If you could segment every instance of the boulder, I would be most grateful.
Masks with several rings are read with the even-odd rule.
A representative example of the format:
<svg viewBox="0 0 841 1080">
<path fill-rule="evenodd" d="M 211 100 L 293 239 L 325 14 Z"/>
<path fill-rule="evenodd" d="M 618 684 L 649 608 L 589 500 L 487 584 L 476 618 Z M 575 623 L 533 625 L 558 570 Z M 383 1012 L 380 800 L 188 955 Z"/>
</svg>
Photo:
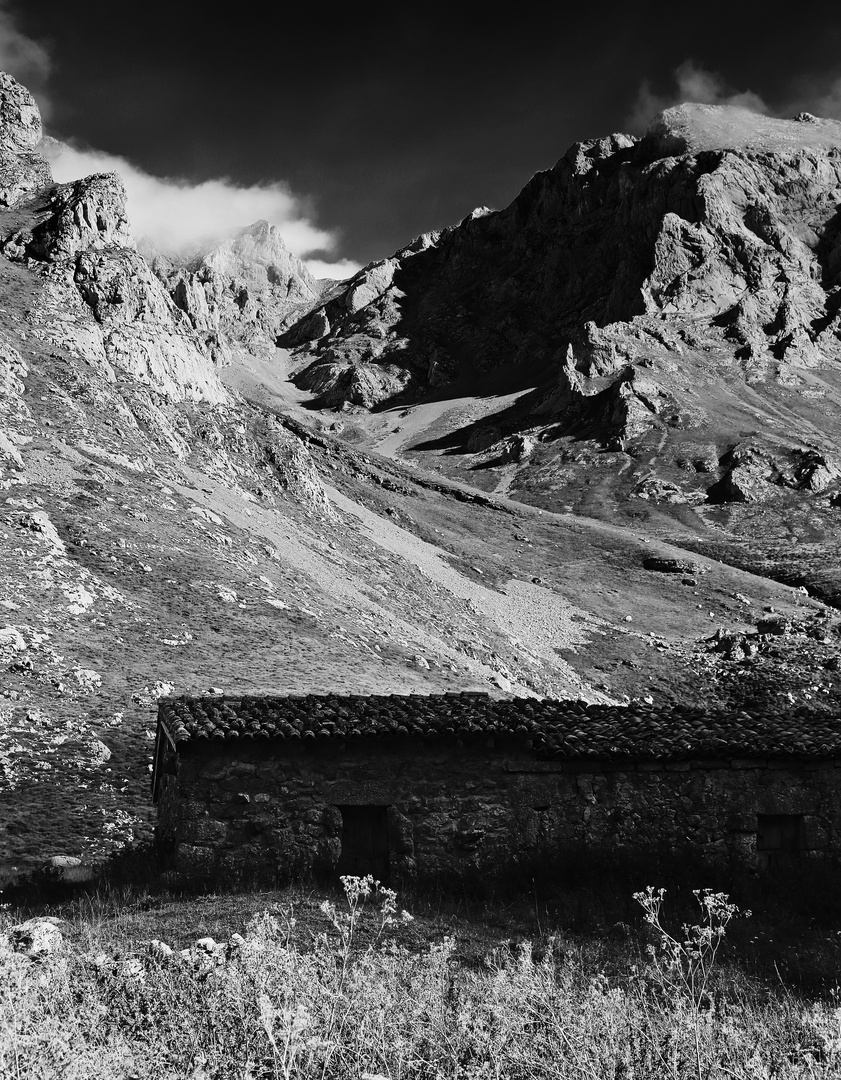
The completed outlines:
<svg viewBox="0 0 841 1080">
<path fill-rule="evenodd" d="M 15 626 L 7 626 L 0 628 L 0 653 L 5 652 L 12 653 L 26 651 L 27 647 L 26 641 L 20 631 Z"/>
<path fill-rule="evenodd" d="M 690 559 L 651 556 L 643 559 L 643 567 L 648 570 L 661 573 L 694 575 L 707 572 L 708 568 Z"/>
<path fill-rule="evenodd" d="M 97 874 L 96 868 L 83 863 L 81 859 L 73 856 L 57 855 L 48 859 L 41 868 L 41 877 L 49 884 L 80 885 L 89 884 L 96 880 Z"/>
<path fill-rule="evenodd" d="M 14 950 L 33 960 L 42 960 L 64 950 L 64 938 L 59 926 L 64 920 L 47 916 L 38 916 L 10 928 L 9 935 Z"/>
</svg>

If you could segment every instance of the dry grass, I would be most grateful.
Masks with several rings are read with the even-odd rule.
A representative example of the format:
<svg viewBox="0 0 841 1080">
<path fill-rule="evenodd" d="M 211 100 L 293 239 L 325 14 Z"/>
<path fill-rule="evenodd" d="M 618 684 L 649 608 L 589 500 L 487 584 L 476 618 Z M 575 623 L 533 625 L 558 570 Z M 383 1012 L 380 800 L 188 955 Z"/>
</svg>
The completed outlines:
<svg viewBox="0 0 841 1080">
<path fill-rule="evenodd" d="M 481 959 L 466 957 L 452 935 L 429 938 L 404 921 L 388 893 L 366 897 L 356 881 L 342 901 L 308 904 L 309 917 L 300 923 L 292 906 L 279 904 L 249 917 L 243 936 L 213 950 L 195 947 L 166 957 L 138 933 L 139 924 L 110 917 L 94 904 L 65 927 L 66 950 L 35 962 L 2 946 L 0 959 L 0 1076 L 13 1078 L 246 1080 L 300 1077 L 406 1078 L 669 1077 L 817 1078 L 841 1075 L 841 1011 L 832 999 L 810 1003 L 780 985 L 774 991 L 746 975 L 734 959 L 712 967 L 702 995 L 694 997 L 663 978 L 663 958 L 627 942 L 606 966 L 603 942 L 573 940 L 559 933 L 489 948 Z M 201 915 L 196 901 L 184 910 Z"/>
</svg>

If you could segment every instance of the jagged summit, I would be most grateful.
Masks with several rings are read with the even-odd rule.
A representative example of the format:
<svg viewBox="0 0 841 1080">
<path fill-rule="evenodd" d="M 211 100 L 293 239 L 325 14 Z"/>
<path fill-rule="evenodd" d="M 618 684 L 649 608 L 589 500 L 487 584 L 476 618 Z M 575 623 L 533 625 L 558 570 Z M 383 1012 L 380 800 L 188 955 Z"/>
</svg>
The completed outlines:
<svg viewBox="0 0 841 1080">
<path fill-rule="evenodd" d="M 220 273 L 241 274 L 246 266 L 255 273 L 264 272 L 267 282 L 274 284 L 288 283 L 290 289 L 306 299 L 314 299 L 319 294 L 316 280 L 302 261 L 289 251 L 277 227 L 264 220 L 260 220 L 236 232 L 235 236 L 214 244 L 188 262 L 188 267 L 192 272 L 208 265 Z"/>
<path fill-rule="evenodd" d="M 804 112 L 791 119 L 781 119 L 762 115 L 742 107 L 684 103 L 661 112 L 652 122 L 646 133 L 646 140 L 655 146 L 660 156 L 673 156 L 719 150 L 730 150 L 754 153 L 782 154 L 816 150 L 841 149 L 841 121 L 816 117 Z"/>
<path fill-rule="evenodd" d="M 178 307 L 186 313 L 194 329 L 202 336 L 216 363 L 226 365 L 236 361 L 240 355 L 272 358 L 278 338 L 287 327 L 318 301 L 324 284 L 317 281 L 304 264 L 288 250 L 277 228 L 264 220 L 260 220 L 182 263 L 154 259 L 152 265 Z"/>
</svg>

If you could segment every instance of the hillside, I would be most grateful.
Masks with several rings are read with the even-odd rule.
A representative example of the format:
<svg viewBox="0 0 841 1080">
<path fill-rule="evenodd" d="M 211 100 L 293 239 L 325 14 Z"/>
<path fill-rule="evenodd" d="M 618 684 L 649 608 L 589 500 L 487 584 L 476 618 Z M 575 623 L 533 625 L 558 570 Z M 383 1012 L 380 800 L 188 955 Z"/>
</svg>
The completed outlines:
<svg viewBox="0 0 841 1080">
<path fill-rule="evenodd" d="M 0 253 L 0 673 L 0 883 L 56 854 L 98 858 L 129 840 L 150 835 L 149 768 L 156 699 L 170 692 L 427 692 L 466 689 L 612 700 L 641 696 L 667 701 L 689 695 L 732 704 L 827 703 L 837 689 L 838 621 L 833 611 L 795 589 L 670 545 L 644 524 L 597 520 L 481 493 L 495 482 L 458 484 L 411 464 L 364 448 L 373 441 L 367 413 L 323 414 L 287 379 L 287 355 L 271 343 L 289 310 L 245 303 L 240 324 L 221 285 L 207 326 L 170 294 L 172 266 L 152 270 L 133 242 L 120 178 L 108 173 L 57 186 L 35 151 L 41 126 L 34 101 L 7 75 L 0 83 Z M 269 229 L 245 231 L 225 258 L 247 268 L 249 297 L 277 286 L 318 313 L 317 290 L 289 261 L 281 285 L 271 280 L 284 250 Z M 204 275 L 202 290 L 225 260 L 218 252 L 180 277 L 184 291 Z M 275 253 L 261 264 L 242 255 L 252 242 Z"/>
</svg>

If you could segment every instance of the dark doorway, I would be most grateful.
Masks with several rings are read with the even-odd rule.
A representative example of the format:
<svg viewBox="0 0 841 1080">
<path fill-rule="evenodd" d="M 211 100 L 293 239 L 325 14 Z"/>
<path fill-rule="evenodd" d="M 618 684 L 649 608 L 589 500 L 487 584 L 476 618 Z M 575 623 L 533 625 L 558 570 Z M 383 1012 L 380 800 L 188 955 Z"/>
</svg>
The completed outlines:
<svg viewBox="0 0 841 1080">
<path fill-rule="evenodd" d="M 769 869 L 788 869 L 797 865 L 802 845 L 801 839 L 803 819 L 801 815 L 757 815 L 757 852 L 760 865 Z"/>
<path fill-rule="evenodd" d="M 385 884 L 389 877 L 389 858 L 387 806 L 339 806 L 343 821 L 341 848 L 338 870 L 340 875 L 364 876 L 369 874 Z"/>
</svg>

